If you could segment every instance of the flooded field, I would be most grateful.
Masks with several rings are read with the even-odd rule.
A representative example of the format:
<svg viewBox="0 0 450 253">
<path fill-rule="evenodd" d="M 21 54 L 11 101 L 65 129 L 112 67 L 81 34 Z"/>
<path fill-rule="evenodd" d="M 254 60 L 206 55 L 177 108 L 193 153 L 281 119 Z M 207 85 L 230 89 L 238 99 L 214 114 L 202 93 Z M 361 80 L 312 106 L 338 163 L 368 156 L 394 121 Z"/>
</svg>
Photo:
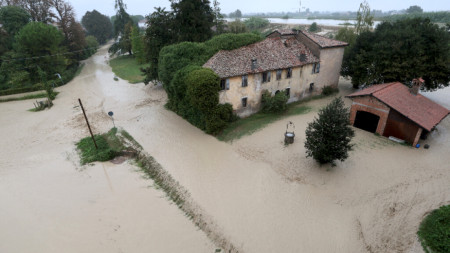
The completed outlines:
<svg viewBox="0 0 450 253">
<path fill-rule="evenodd" d="M 308 102 L 313 109 L 310 113 L 290 117 L 270 125 L 252 135 L 230 143 L 221 142 L 204 133 L 164 107 L 166 95 L 160 86 L 127 83 L 121 80 L 116 82 L 107 63 L 106 49 L 102 48 L 95 56 L 87 60 L 83 71 L 74 81 L 63 87 L 58 88 L 59 94 L 52 109 L 37 113 L 27 112 L 33 106 L 31 101 L 19 101 L 0 104 L 0 137 L 2 141 L 0 156 L 0 235 L 0 252 L 84 252 L 214 252 L 215 247 L 206 236 L 157 190 L 150 187 L 152 181 L 145 180 L 132 164 L 97 163 L 92 166 L 80 167 L 73 143 L 88 135 L 77 100 L 82 100 L 95 133 L 105 132 L 113 126 L 106 112 L 113 111 L 116 125 L 125 129 L 177 180 L 191 193 L 192 197 L 214 220 L 223 234 L 244 252 L 419 252 L 415 233 L 420 222 L 425 214 L 438 206 L 450 203 L 450 180 L 448 151 L 450 147 L 450 117 L 444 120 L 425 142 L 431 146 L 430 150 L 417 149 L 392 143 L 387 139 L 356 129 L 355 150 L 350 153 L 349 159 L 333 168 L 317 165 L 311 158 L 307 158 L 303 145 L 306 126 L 315 116 L 319 108 L 327 104 L 332 98 Z M 283 136 L 287 121 L 294 121 L 296 137 L 294 144 L 284 147 Z M 448 105 L 447 89 L 434 94 L 432 99 Z M 342 79 L 339 96 L 352 92 L 350 83 Z"/>
</svg>

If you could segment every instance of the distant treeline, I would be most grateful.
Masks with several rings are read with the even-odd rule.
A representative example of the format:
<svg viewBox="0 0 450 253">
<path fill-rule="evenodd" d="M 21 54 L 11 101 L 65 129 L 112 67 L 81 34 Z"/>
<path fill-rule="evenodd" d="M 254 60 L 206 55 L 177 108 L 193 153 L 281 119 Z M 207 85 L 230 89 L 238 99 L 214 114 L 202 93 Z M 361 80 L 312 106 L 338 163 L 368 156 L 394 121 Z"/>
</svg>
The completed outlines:
<svg viewBox="0 0 450 253">
<path fill-rule="evenodd" d="M 450 12 L 448 11 L 442 11 L 438 12 L 428 12 L 420 13 L 402 14 L 387 16 L 380 19 L 382 21 L 395 21 L 406 18 L 426 18 L 430 19 L 431 22 L 438 23 L 450 23 Z"/>
</svg>

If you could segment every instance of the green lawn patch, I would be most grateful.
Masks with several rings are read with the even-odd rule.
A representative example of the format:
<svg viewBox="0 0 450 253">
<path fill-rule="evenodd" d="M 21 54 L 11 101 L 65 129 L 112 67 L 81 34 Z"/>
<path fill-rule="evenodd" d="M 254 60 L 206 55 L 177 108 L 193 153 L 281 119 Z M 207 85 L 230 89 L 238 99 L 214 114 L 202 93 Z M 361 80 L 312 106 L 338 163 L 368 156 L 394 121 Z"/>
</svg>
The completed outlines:
<svg viewBox="0 0 450 253">
<path fill-rule="evenodd" d="M 127 80 L 131 83 L 138 83 L 143 82 L 145 77 L 141 71 L 140 72 L 140 68 L 144 68 L 150 66 L 147 64 L 138 64 L 136 60 L 133 56 L 127 55 L 123 56 L 120 56 L 113 59 L 109 63 L 111 67 L 113 72 L 119 77 L 123 79 Z"/>
<path fill-rule="evenodd" d="M 249 135 L 263 128 L 269 124 L 278 120 L 286 117 L 295 115 L 304 114 L 310 112 L 312 108 L 308 106 L 303 105 L 299 105 L 299 103 L 303 103 L 303 101 L 295 103 L 289 104 L 287 110 L 283 113 L 264 113 L 260 112 L 252 115 L 246 118 L 240 119 L 236 121 L 229 124 L 217 137 L 220 141 L 230 141 L 241 138 L 242 136 Z"/>
<path fill-rule="evenodd" d="M 450 205 L 445 206 L 441 206 L 440 208 L 433 211 L 423 220 L 419 227 L 418 236 L 423 248 L 426 253 L 445 253 L 450 252 Z"/>
<path fill-rule="evenodd" d="M 12 98 L 0 99 L 0 103 L 2 102 L 6 102 L 22 100 L 35 99 L 41 98 L 45 98 L 47 97 L 47 93 L 46 92 L 42 92 L 42 93 L 27 95 L 26 95 L 19 97 Z M 54 92 L 55 96 L 56 97 L 57 93 L 58 95 L 58 92 Z"/>
<path fill-rule="evenodd" d="M 125 147 L 117 136 L 117 128 L 112 128 L 109 132 L 99 135 L 94 135 L 98 148 L 96 149 L 92 139 L 90 136 L 82 139 L 76 145 L 80 152 L 82 165 L 96 161 L 108 161 L 112 159 L 118 155 Z"/>
</svg>

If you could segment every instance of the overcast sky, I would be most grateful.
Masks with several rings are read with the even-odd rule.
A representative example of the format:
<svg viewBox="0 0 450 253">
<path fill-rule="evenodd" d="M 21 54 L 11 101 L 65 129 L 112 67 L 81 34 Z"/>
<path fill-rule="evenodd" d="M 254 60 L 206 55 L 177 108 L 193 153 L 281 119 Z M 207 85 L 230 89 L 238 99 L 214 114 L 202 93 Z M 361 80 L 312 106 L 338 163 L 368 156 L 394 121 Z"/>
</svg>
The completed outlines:
<svg viewBox="0 0 450 253">
<path fill-rule="evenodd" d="M 221 12 L 227 14 L 239 9 L 244 13 L 269 12 L 294 12 L 298 10 L 300 6 L 300 0 L 219 0 Z M 367 0 L 371 8 L 384 11 L 405 9 L 413 5 L 421 6 L 426 11 L 450 11 L 450 0 L 425 0 L 421 1 L 417 0 Z M 364 0 L 301 0 L 302 7 L 308 8 L 312 11 L 357 11 L 359 4 Z M 74 6 L 79 20 L 86 12 L 95 9 L 101 13 L 110 16 L 115 15 L 114 4 L 115 0 L 67 0 Z M 127 7 L 127 12 L 132 15 L 147 15 L 153 12 L 155 7 L 165 7 L 170 10 L 170 4 L 169 0 L 123 0 Z"/>
</svg>

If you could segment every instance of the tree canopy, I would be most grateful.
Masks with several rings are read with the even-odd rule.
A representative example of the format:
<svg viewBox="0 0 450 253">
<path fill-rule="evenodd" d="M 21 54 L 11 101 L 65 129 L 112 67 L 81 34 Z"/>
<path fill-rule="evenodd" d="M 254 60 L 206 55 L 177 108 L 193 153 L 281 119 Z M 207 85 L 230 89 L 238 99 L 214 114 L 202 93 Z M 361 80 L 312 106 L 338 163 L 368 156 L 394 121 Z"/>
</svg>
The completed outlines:
<svg viewBox="0 0 450 253">
<path fill-rule="evenodd" d="M 182 42 L 180 41 L 202 42 L 207 40 L 211 38 L 212 34 L 211 28 L 213 25 L 214 16 L 213 11 L 210 6 L 209 0 L 180 0 L 182 1 L 171 0 L 171 6 L 174 13 L 174 22 L 177 24 L 173 28 L 175 31 L 174 35 L 178 37 L 177 41 Z"/>
<path fill-rule="evenodd" d="M 337 160 L 343 161 L 348 158 L 348 151 L 352 150 L 352 145 L 350 142 L 354 135 L 354 131 L 349 125 L 349 113 L 348 108 L 345 108 L 343 100 L 340 97 L 335 99 L 324 108 L 319 110 L 318 117 L 314 119 L 314 121 L 308 124 L 306 131 L 306 136 L 305 145 L 307 157 L 312 157 L 321 164 L 331 163 L 334 167 L 334 161 Z"/>
<path fill-rule="evenodd" d="M 406 10 L 406 13 L 410 14 L 415 13 L 423 13 L 423 9 L 419 6 L 415 5 L 411 6 Z"/>
<path fill-rule="evenodd" d="M 16 41 L 14 45 L 18 56 L 25 58 L 25 66 L 29 73 L 32 81 L 39 81 L 38 76 L 38 66 L 48 75 L 47 79 L 53 79 L 53 75 L 64 70 L 65 68 L 64 57 L 56 55 L 62 52 L 60 46 L 64 39 L 63 34 L 58 29 L 53 26 L 44 24 L 40 22 L 31 22 L 22 28 L 16 36 Z M 36 56 L 50 56 L 48 57 L 31 58 Z"/>
<path fill-rule="evenodd" d="M 108 39 L 112 38 L 113 30 L 112 24 L 110 19 L 106 16 L 102 14 L 95 10 L 91 12 L 87 11 L 81 20 L 82 24 L 87 31 L 87 35 L 91 35 L 95 37 L 100 44 L 104 44 Z"/>
<path fill-rule="evenodd" d="M 370 7 L 366 0 L 363 0 L 365 1 L 361 3 L 357 13 L 356 23 L 355 26 L 355 30 L 357 34 L 360 34 L 361 32 L 368 31 L 372 28 L 374 22 L 373 21 L 373 15 L 371 15 Z"/>
<path fill-rule="evenodd" d="M 361 85 L 369 85 L 394 81 L 399 81 L 408 85 L 413 78 L 422 77 L 425 81 L 425 89 L 432 90 L 448 86 L 450 79 L 450 35 L 446 30 L 433 23 L 428 19 L 414 18 L 416 19 L 404 19 L 392 23 L 388 22 L 384 22 L 376 27 L 374 32 L 367 31 L 360 34 L 351 48 L 348 55 L 344 57 L 343 65 L 341 73 L 345 76 L 351 77 L 354 87 Z"/>
</svg>

